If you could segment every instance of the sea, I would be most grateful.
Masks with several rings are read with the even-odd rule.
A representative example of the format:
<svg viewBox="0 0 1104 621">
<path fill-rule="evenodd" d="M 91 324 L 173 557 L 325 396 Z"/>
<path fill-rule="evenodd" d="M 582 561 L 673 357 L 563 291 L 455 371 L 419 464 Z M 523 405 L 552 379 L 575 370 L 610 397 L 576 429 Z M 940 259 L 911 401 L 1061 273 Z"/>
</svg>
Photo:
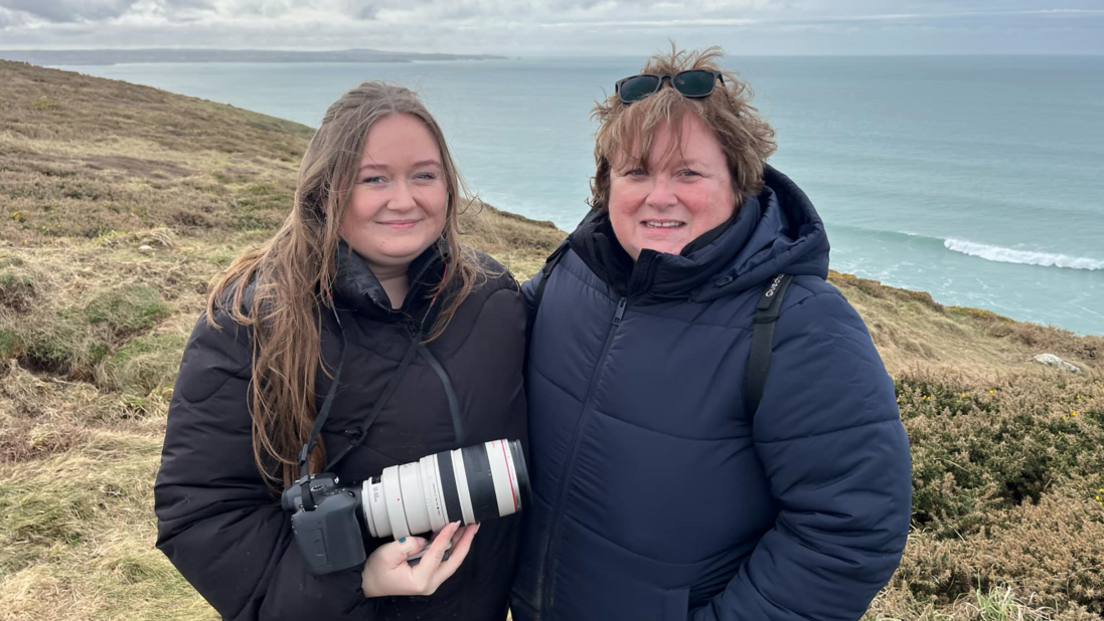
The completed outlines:
<svg viewBox="0 0 1104 621">
<path fill-rule="evenodd" d="M 1104 334 L 1104 56 L 732 57 L 724 61 L 754 89 L 756 106 L 777 130 L 778 151 L 769 161 L 806 191 L 826 223 L 833 269 L 930 294 L 941 304 L 984 308 L 1015 319 L 1057 326 L 1081 334 Z M 349 64 L 290 63 L 286 64 L 200 63 L 61 67 L 86 74 L 128 81 L 245 108 L 316 127 L 330 102 L 363 80 L 383 79 L 417 89 L 440 122 L 470 189 L 494 206 L 572 230 L 588 209 L 589 178 L 594 173 L 592 106 L 611 92 L 617 79 L 639 72 L 643 57 L 598 58 L 514 58 L 500 60 Z"/>
</svg>

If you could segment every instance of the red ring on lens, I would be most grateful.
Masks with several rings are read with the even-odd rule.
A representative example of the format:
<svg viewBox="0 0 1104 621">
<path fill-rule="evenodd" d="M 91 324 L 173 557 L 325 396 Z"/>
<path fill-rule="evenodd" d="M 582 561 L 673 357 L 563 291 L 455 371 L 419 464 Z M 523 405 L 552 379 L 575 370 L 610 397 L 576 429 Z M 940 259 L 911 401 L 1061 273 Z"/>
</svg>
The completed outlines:
<svg viewBox="0 0 1104 621">
<path fill-rule="evenodd" d="M 513 499 L 515 512 L 519 509 L 518 494 L 513 484 L 513 477 L 510 465 L 510 460 L 507 454 L 505 441 L 500 441 L 501 446 L 508 473 L 508 480 L 511 485 L 511 491 Z"/>
</svg>

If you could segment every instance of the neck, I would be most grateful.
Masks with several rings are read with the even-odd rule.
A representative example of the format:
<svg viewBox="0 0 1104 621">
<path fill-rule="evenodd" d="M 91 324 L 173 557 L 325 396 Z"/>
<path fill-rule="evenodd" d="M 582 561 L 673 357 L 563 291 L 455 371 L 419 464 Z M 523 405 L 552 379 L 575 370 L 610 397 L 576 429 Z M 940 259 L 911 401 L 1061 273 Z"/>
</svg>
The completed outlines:
<svg viewBox="0 0 1104 621">
<path fill-rule="evenodd" d="M 397 309 L 401 308 L 409 289 L 409 281 L 407 272 L 408 266 L 400 267 L 372 267 L 373 273 L 387 294 L 391 304 L 392 308 Z"/>
</svg>

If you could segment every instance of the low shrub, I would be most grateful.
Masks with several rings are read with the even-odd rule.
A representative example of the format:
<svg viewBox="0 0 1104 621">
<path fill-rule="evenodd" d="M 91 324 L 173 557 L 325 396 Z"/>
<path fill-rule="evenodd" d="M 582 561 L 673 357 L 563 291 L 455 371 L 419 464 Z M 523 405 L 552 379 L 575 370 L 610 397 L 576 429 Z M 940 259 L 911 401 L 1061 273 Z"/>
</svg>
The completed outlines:
<svg viewBox="0 0 1104 621">
<path fill-rule="evenodd" d="M 913 526 L 939 539 L 968 536 L 1008 524 L 1006 511 L 1025 503 L 1038 503 L 1046 490 L 1056 482 L 1104 471 L 1104 427 L 1096 422 L 1104 394 L 1091 380 L 1079 379 L 1064 385 L 1056 384 L 1053 377 L 1026 375 L 1014 377 L 991 387 L 964 384 L 955 376 L 906 375 L 896 379 L 899 408 L 912 445 L 914 499 Z"/>
<path fill-rule="evenodd" d="M 1039 503 L 1026 503 L 1005 512 L 1004 525 L 993 527 L 987 532 L 959 539 L 941 539 L 919 532 L 911 537 L 903 560 L 891 583 L 890 589 L 908 591 L 915 600 L 946 606 L 977 589 L 988 590 L 1007 584 L 1015 584 L 1020 592 L 1031 594 L 1036 605 L 1058 611 L 1084 611 L 1099 616 L 1104 610 L 1104 507 L 1093 497 L 1102 484 L 1088 489 L 1083 481 L 1080 488 L 1068 481 L 1040 495 Z"/>
</svg>

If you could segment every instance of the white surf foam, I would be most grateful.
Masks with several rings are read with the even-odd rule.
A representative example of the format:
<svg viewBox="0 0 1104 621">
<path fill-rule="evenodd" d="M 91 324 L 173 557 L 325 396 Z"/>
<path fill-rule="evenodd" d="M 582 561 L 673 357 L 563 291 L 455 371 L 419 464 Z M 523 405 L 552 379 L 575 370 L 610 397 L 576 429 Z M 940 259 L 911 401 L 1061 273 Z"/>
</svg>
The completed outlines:
<svg viewBox="0 0 1104 621">
<path fill-rule="evenodd" d="M 1099 270 L 1104 269 L 1104 261 L 1082 257 L 1075 257 L 1059 254 L 1015 249 L 976 243 L 964 240 L 954 239 L 945 239 L 944 246 L 949 250 L 991 261 L 1009 263 L 1086 270 Z"/>
</svg>

